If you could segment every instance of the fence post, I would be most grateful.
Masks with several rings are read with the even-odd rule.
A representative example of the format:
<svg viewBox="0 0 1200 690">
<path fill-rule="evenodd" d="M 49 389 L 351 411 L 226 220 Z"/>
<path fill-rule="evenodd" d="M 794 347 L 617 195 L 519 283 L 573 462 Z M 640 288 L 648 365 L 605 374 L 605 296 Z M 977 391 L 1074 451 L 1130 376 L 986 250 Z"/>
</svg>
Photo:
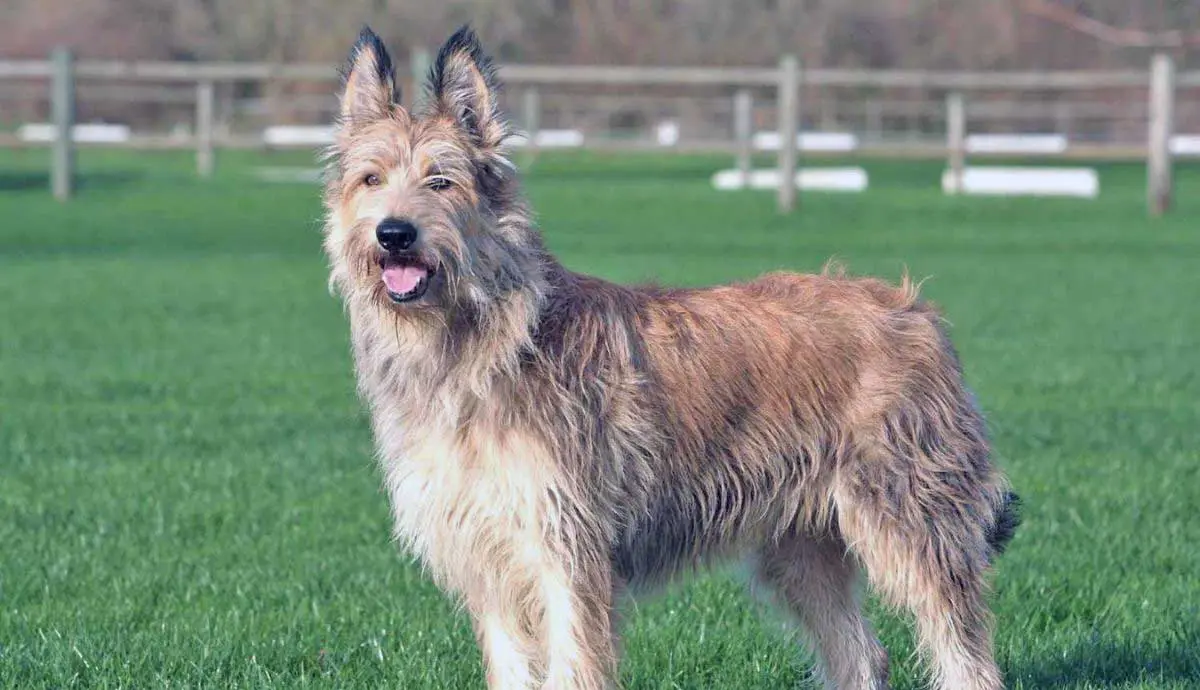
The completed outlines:
<svg viewBox="0 0 1200 690">
<path fill-rule="evenodd" d="M 214 170 L 214 143 L 215 87 L 213 81 L 208 79 L 203 79 L 197 82 L 196 99 L 196 157 L 198 174 L 202 177 L 211 177 Z"/>
<path fill-rule="evenodd" d="M 413 92 L 411 98 L 412 108 L 414 109 L 421 104 L 421 100 L 424 95 L 425 80 L 429 77 L 431 61 L 429 51 L 422 48 L 414 48 L 410 54 L 411 79 Z"/>
<path fill-rule="evenodd" d="M 883 105 L 877 100 L 872 98 L 866 102 L 866 128 L 868 138 L 872 141 L 881 141 L 883 138 Z"/>
<path fill-rule="evenodd" d="M 965 140 L 966 136 L 966 122 L 965 101 L 962 92 L 951 92 L 946 98 L 947 116 L 947 143 L 948 167 L 950 174 L 950 192 L 956 194 L 962 191 L 966 152 Z"/>
<path fill-rule="evenodd" d="M 52 53 L 53 74 L 51 88 L 52 117 L 54 129 L 54 138 L 52 155 L 51 185 L 54 196 L 62 202 L 72 197 L 75 179 L 75 156 L 73 136 L 75 113 L 75 92 L 73 58 L 70 50 L 64 47 L 58 47 Z"/>
<path fill-rule="evenodd" d="M 236 99 L 231 83 L 216 90 L 216 111 L 214 117 L 215 122 L 214 129 L 214 136 L 229 137 L 231 133 L 231 123 L 234 116 Z"/>
<path fill-rule="evenodd" d="M 1149 111 L 1150 115 L 1148 161 L 1148 199 L 1149 213 L 1153 216 L 1161 216 L 1170 209 L 1172 198 L 1172 159 L 1170 145 L 1173 132 L 1174 100 L 1174 66 L 1172 58 L 1168 54 L 1158 53 L 1153 58 L 1151 76 Z"/>
<path fill-rule="evenodd" d="M 794 55 L 785 55 L 780 62 L 777 100 L 779 111 L 779 123 L 780 147 L 778 159 L 779 173 L 778 208 L 781 213 L 788 213 L 794 208 L 796 201 L 797 140 L 798 96 L 798 62 Z"/>
<path fill-rule="evenodd" d="M 1071 140 L 1073 132 L 1073 124 L 1071 102 L 1061 100 L 1056 103 L 1055 110 L 1056 128 L 1058 133 L 1066 137 L 1068 141 Z"/>
<path fill-rule="evenodd" d="M 527 149 L 533 154 L 536 150 L 536 135 L 540 128 L 540 95 L 536 87 L 527 87 L 522 94 L 523 126 L 527 136 Z"/>
<path fill-rule="evenodd" d="M 743 186 L 748 186 L 752 163 L 753 143 L 753 102 L 751 93 L 746 89 L 739 89 L 734 96 L 734 131 L 737 148 L 736 159 L 736 166 L 740 174 Z"/>
</svg>

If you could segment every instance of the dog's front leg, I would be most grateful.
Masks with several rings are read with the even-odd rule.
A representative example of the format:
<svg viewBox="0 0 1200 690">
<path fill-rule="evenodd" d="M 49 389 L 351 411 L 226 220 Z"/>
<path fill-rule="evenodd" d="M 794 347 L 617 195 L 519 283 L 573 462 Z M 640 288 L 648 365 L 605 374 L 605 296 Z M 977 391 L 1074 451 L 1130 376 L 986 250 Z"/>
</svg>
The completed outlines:
<svg viewBox="0 0 1200 690">
<path fill-rule="evenodd" d="M 534 686 L 531 651 L 518 630 L 515 622 L 498 611 L 490 608 L 473 612 L 473 623 L 477 639 L 483 655 L 487 686 L 491 690 L 532 690 Z"/>
<path fill-rule="evenodd" d="M 594 559 L 592 563 L 603 562 L 604 566 L 584 567 L 577 560 L 574 568 L 551 567 L 542 579 L 545 646 L 547 660 L 545 690 L 603 690 L 616 687 L 615 613 L 613 609 L 613 577 L 607 559 Z"/>
</svg>

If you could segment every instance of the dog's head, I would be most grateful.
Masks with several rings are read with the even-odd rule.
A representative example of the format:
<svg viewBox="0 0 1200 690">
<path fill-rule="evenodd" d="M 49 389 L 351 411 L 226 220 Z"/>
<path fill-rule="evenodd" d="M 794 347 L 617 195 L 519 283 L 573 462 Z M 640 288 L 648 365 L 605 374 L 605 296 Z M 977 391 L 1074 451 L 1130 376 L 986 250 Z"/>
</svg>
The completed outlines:
<svg viewBox="0 0 1200 690">
<path fill-rule="evenodd" d="M 329 152 L 325 201 L 328 211 L 325 246 L 332 263 L 332 283 L 347 300 L 363 299 L 403 317 L 433 316 L 443 323 L 447 313 L 479 313 L 517 291 L 539 290 L 541 245 L 521 198 L 516 172 L 500 147 L 510 132 L 498 108 L 499 87 L 493 67 L 473 32 L 464 26 L 442 46 L 429 76 L 427 101 L 418 111 L 401 107 L 391 59 L 378 36 L 364 28 L 352 50 L 345 70 L 336 143 Z"/>
</svg>

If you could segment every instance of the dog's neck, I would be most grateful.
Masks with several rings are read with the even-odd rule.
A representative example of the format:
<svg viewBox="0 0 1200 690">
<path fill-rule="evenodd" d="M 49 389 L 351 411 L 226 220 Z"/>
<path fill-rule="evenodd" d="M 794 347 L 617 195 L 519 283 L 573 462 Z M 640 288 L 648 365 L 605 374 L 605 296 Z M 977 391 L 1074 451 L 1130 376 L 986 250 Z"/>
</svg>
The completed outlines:
<svg viewBox="0 0 1200 690">
<path fill-rule="evenodd" d="M 368 299 L 349 299 L 347 305 L 351 323 L 352 344 L 360 393 L 373 411 L 385 406 L 404 410 L 417 424 L 420 417 L 430 413 L 452 423 L 460 411 L 490 397 L 499 380 L 516 378 L 523 356 L 531 352 L 543 305 L 554 282 L 548 274 L 556 275 L 563 270 L 552 257 L 546 254 L 528 276 L 531 280 L 474 309 L 453 309 L 437 314 L 408 315 Z"/>
</svg>

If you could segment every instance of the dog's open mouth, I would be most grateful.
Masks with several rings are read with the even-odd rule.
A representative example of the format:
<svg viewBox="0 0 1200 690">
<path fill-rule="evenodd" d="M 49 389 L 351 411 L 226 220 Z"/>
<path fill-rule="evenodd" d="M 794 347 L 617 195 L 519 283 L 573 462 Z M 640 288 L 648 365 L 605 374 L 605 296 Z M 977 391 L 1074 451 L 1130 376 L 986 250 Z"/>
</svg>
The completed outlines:
<svg viewBox="0 0 1200 690">
<path fill-rule="evenodd" d="M 414 254 L 403 254 L 391 253 L 383 256 L 379 261 L 382 273 L 382 279 L 389 297 L 395 303 L 405 303 L 418 299 L 425 294 L 436 272 L 436 267 Z"/>
</svg>

